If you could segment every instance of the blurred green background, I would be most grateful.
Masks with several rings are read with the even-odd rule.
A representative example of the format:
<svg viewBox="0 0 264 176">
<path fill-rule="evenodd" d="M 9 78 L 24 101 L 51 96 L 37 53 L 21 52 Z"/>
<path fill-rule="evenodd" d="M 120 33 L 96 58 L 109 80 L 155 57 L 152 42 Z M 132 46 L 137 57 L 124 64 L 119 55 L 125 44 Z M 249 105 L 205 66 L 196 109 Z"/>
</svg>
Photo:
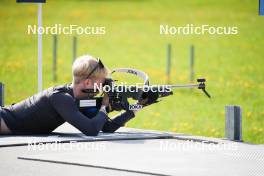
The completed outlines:
<svg viewBox="0 0 264 176">
<path fill-rule="evenodd" d="M 220 1 L 210 0 L 201 1 L 195 0 L 190 1 L 158 0 L 130 0 L 124 1 L 112 0 L 70 1 L 48 0 L 43 6 L 43 26 L 58 24 L 65 26 L 72 24 L 83 26 L 106 26 L 106 34 L 97 36 L 79 35 L 77 55 L 90 54 L 102 58 L 104 64 L 110 68 L 127 67 L 136 68 L 144 71 L 149 74 L 151 83 L 156 84 L 166 84 L 166 47 L 168 43 L 172 43 L 172 64 L 171 83 L 189 83 L 189 48 L 192 43 L 195 47 L 195 77 L 206 77 L 208 81 L 208 91 L 214 96 L 211 100 L 207 98 L 198 90 L 175 90 L 174 95 L 157 104 L 148 107 L 138 113 L 136 118 L 130 121 L 127 126 L 131 127 L 162 130 L 199 135 L 218 137 L 224 137 L 225 117 L 224 105 L 241 105 L 243 110 L 243 137 L 244 141 L 255 143 L 264 143 L 264 57 L 264 17 L 258 16 L 258 2 L 250 0 L 224 0 Z M 7 105 L 19 101 L 37 92 L 37 35 L 27 35 L 27 25 L 37 24 L 37 4 L 20 4 L 7 0 L 0 3 L 0 81 L 5 83 L 6 89 L 5 96 Z M 52 82 L 52 35 L 43 35 L 43 83 L 45 88 L 71 81 L 72 45 L 72 35 L 58 35 L 58 82 Z M 239 35 L 190 35 L 160 36 L 159 31 L 159 24 L 167 24 L 177 26 L 184 26 L 188 24 L 200 25 L 205 24 L 220 26 L 237 26 L 239 30 Z"/>
</svg>

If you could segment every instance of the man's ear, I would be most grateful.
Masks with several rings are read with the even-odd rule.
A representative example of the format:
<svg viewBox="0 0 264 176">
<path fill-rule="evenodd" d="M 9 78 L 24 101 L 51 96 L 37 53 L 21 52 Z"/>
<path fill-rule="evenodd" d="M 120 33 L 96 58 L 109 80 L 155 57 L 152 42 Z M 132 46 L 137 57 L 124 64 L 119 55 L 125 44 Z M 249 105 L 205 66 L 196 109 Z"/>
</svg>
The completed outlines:
<svg viewBox="0 0 264 176">
<path fill-rule="evenodd" d="M 85 87 L 88 87 L 93 86 L 93 81 L 90 79 L 85 79 L 84 82 Z"/>
</svg>

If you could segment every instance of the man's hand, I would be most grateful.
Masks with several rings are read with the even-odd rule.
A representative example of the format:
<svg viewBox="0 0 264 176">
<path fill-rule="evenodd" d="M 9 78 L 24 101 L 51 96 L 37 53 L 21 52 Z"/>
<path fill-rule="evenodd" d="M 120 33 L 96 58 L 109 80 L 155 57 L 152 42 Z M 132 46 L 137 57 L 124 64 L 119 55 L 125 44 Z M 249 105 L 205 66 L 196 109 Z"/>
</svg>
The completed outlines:
<svg viewBox="0 0 264 176">
<path fill-rule="evenodd" d="M 110 106 L 109 103 L 109 96 L 105 93 L 104 92 L 104 97 L 103 98 L 101 107 L 99 111 L 100 111 L 104 112 L 107 116 L 107 112 L 106 107 Z"/>
<path fill-rule="evenodd" d="M 102 105 L 107 106 L 109 106 L 109 98 L 107 94 L 105 92 L 104 95 L 102 102 Z"/>
<path fill-rule="evenodd" d="M 142 105 L 143 105 L 143 106 L 147 104 L 148 100 L 148 98 L 144 98 L 146 99 L 141 99 L 137 101 L 137 104 Z"/>
<path fill-rule="evenodd" d="M 141 105 L 146 106 L 151 105 L 151 104 L 159 102 L 156 100 L 159 98 L 159 94 L 157 92 L 153 92 L 149 91 L 150 92 L 145 92 L 143 93 L 141 98 L 138 100 L 138 104 Z"/>
</svg>

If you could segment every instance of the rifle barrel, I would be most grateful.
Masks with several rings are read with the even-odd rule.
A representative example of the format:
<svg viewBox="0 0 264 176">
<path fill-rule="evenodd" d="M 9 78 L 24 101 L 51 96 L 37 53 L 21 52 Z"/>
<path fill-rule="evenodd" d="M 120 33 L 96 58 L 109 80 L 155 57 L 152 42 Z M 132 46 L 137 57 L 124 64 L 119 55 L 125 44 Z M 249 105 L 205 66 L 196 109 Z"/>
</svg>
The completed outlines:
<svg viewBox="0 0 264 176">
<path fill-rule="evenodd" d="M 199 84 L 187 84 L 183 85 L 163 85 L 169 88 L 198 88 L 199 86 Z"/>
<path fill-rule="evenodd" d="M 198 88 L 199 86 L 199 84 L 185 84 L 181 85 L 179 84 L 176 84 L 172 85 L 151 85 L 147 86 L 149 85 L 141 86 L 132 86 L 134 85 L 128 86 L 119 86 L 122 87 L 127 87 L 136 88 L 136 87 L 141 89 L 144 88 L 150 87 L 155 88 L 172 88 L 170 89 L 179 88 Z M 118 85 L 117 87 L 119 87 Z"/>
</svg>

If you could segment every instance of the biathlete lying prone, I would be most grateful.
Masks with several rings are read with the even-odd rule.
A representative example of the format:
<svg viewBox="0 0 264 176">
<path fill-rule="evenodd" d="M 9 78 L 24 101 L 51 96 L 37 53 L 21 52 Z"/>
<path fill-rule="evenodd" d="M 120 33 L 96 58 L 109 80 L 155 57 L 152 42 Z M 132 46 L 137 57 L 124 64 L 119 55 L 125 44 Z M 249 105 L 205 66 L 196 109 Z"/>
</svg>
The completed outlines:
<svg viewBox="0 0 264 176">
<path fill-rule="evenodd" d="M 95 97 L 96 93 L 88 93 L 83 90 L 88 89 L 93 89 L 95 84 L 103 84 L 109 73 L 108 69 L 104 66 L 100 60 L 88 55 L 84 55 L 76 59 L 72 67 L 72 75 L 73 79 L 71 84 L 62 85 L 49 88 L 15 104 L 5 107 L 0 107 L 0 134 L 12 134 L 16 135 L 23 134 L 41 134 L 50 133 L 65 122 L 69 123 L 81 131 L 85 135 L 93 136 L 98 135 L 99 131 L 108 132 L 114 132 L 135 116 L 135 111 L 128 110 L 116 116 L 112 119 L 109 118 L 106 109 L 109 105 L 109 99 L 107 95 L 104 96 L 101 107 L 98 112 L 93 118 L 89 118 L 80 112 L 75 102 L 80 99 Z"/>
</svg>

